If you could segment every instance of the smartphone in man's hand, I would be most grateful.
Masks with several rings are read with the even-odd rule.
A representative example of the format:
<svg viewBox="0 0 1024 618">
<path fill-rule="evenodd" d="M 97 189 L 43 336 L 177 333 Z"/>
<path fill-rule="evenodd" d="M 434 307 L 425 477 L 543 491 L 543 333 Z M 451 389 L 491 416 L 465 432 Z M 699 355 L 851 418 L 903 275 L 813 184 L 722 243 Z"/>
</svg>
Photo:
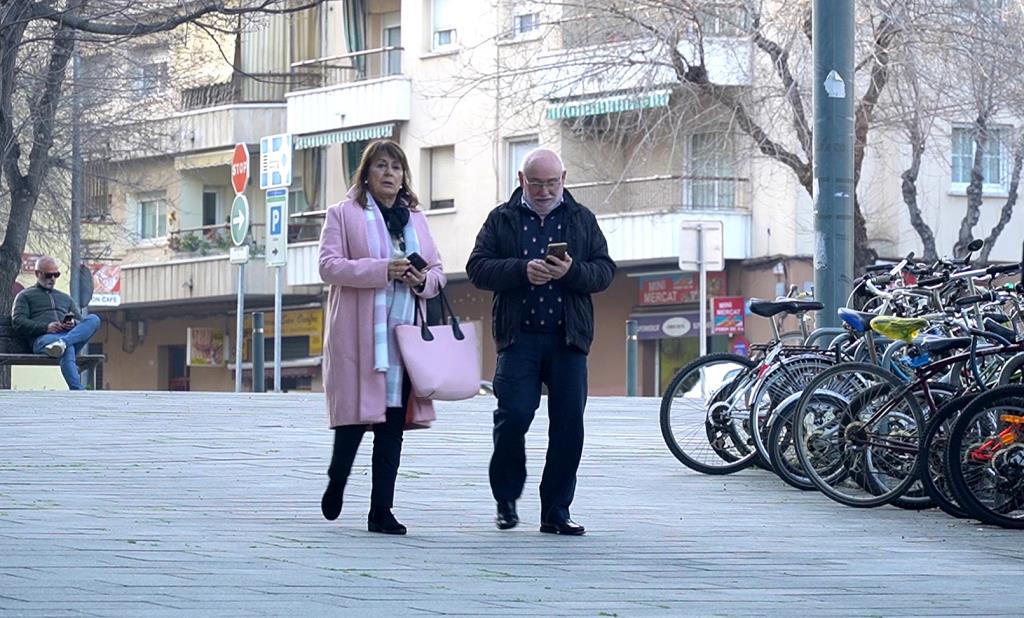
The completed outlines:
<svg viewBox="0 0 1024 618">
<path fill-rule="evenodd" d="M 405 257 L 415 269 L 421 272 L 425 271 L 428 265 L 426 261 L 416 252 L 412 252 Z"/>
<path fill-rule="evenodd" d="M 66 312 L 63 317 L 62 322 L 65 324 L 73 323 L 75 318 L 74 313 L 72 312 Z"/>
<path fill-rule="evenodd" d="M 563 242 L 559 242 L 557 243 L 550 243 L 547 245 L 546 254 L 548 256 L 553 256 L 559 259 L 565 259 L 568 247 L 567 243 Z"/>
</svg>

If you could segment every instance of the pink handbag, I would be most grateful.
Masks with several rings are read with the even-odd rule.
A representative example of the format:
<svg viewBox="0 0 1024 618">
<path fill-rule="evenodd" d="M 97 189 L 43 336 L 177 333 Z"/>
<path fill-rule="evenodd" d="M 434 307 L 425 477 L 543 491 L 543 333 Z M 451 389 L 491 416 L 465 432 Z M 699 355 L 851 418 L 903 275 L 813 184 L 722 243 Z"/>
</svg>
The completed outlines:
<svg viewBox="0 0 1024 618">
<path fill-rule="evenodd" d="M 415 314 L 418 324 L 396 326 L 396 336 L 405 369 L 410 379 L 413 394 L 418 398 L 447 401 L 467 399 L 478 394 L 481 380 L 481 367 L 477 332 L 474 324 L 461 325 L 454 314 L 442 288 L 440 295 L 443 305 L 448 314 L 448 324 L 428 327 L 421 311 L 421 303 L 417 301 Z"/>
</svg>

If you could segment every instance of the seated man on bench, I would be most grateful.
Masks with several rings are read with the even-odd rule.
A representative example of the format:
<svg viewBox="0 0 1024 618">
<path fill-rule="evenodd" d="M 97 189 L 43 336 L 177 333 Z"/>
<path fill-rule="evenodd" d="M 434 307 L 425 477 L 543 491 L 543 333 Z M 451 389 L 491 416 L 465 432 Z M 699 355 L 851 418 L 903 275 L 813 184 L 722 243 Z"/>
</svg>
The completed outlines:
<svg viewBox="0 0 1024 618">
<path fill-rule="evenodd" d="M 37 260 L 35 268 L 37 283 L 19 293 L 15 299 L 12 315 L 12 324 L 15 332 L 29 340 L 35 353 L 43 353 L 60 360 L 61 371 L 70 390 L 84 390 L 75 357 L 100 327 L 100 318 L 95 315 L 88 315 L 83 319 L 76 302 L 67 294 L 55 289 L 56 279 L 61 275 L 56 259 L 45 255 Z"/>
</svg>

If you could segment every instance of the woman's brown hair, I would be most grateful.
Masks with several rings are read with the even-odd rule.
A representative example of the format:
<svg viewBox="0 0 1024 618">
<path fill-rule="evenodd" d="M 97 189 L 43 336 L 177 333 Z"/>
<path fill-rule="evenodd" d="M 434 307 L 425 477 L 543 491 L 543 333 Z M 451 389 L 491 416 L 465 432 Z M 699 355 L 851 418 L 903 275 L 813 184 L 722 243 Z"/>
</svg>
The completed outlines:
<svg viewBox="0 0 1024 618">
<path fill-rule="evenodd" d="M 382 156 L 387 156 L 400 162 L 403 170 L 402 185 L 399 190 L 396 202 L 413 210 L 417 209 L 419 204 L 418 198 L 411 188 L 411 174 L 405 153 L 396 142 L 386 139 L 374 141 L 367 145 L 362 155 L 360 162 L 352 180 L 355 189 L 354 198 L 363 208 L 368 208 L 368 202 L 366 198 L 367 188 L 367 181 L 371 165 Z"/>
</svg>

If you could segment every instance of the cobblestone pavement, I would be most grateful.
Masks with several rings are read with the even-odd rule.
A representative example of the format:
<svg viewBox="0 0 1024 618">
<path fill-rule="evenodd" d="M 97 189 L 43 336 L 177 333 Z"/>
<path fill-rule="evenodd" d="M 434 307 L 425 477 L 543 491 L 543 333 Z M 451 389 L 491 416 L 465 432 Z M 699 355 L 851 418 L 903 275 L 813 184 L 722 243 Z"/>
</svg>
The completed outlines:
<svg viewBox="0 0 1024 618">
<path fill-rule="evenodd" d="M 260 395 L 99 392 L 1 392 L 0 407 L 0 616 L 197 615 L 372 615 L 816 615 L 1024 615 L 1024 535 L 952 519 L 937 511 L 851 510 L 814 493 L 796 492 L 760 470 L 714 478 L 687 471 L 668 453 L 659 432 L 655 399 L 592 398 L 587 414 L 588 434 L 573 516 L 589 528 L 586 537 L 560 537 L 538 533 L 538 486 L 547 424 L 541 412 L 528 437 L 530 478 L 519 508 L 524 523 L 512 531 L 496 531 L 487 479 L 492 398 L 440 404 L 436 428 L 407 434 L 394 512 L 411 529 L 407 537 L 389 537 L 364 531 L 369 492 L 369 439 L 360 452 L 339 521 L 324 522 L 318 510 L 331 443 L 321 394 Z"/>
</svg>

